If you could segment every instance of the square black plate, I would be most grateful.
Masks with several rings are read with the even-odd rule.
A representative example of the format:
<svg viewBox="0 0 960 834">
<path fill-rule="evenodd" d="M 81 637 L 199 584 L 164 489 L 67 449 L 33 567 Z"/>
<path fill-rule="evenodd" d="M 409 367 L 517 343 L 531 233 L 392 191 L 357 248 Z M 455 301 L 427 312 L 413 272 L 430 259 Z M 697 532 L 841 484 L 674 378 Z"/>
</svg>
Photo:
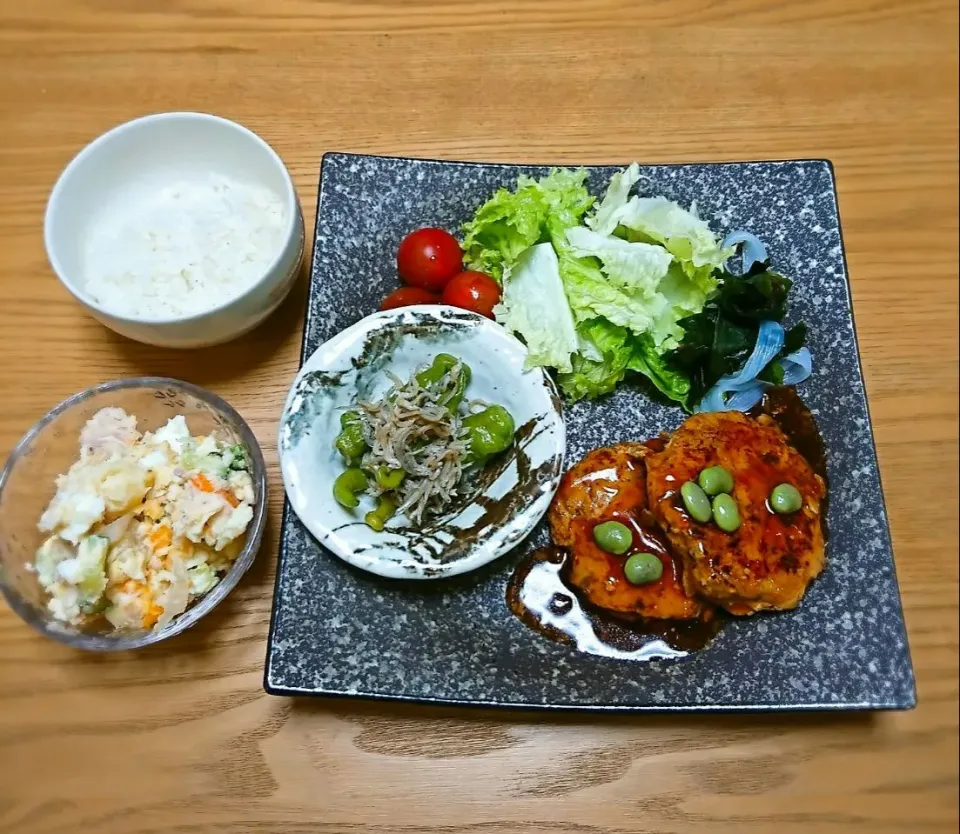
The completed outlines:
<svg viewBox="0 0 960 834">
<path fill-rule="evenodd" d="M 523 552 L 548 539 L 544 524 L 521 548 L 478 573 L 437 583 L 385 580 L 357 571 L 320 547 L 286 505 L 264 682 L 268 693 L 346 695 L 442 702 L 559 708 L 685 710 L 912 708 L 915 691 L 853 324 L 832 167 L 826 160 L 643 166 L 639 189 L 690 204 L 693 200 L 716 231 L 748 228 L 768 244 L 773 264 L 795 280 L 790 317 L 808 321 L 816 371 L 800 391 L 817 418 L 828 449 L 830 482 L 828 566 L 796 612 L 740 619 L 723 630 L 712 645 L 686 659 L 643 662 L 602 659 L 547 640 L 523 625 L 505 606 L 505 584 Z M 547 168 L 429 161 L 334 153 L 323 157 L 310 291 L 302 359 L 337 332 L 375 310 L 383 296 L 397 286 L 394 253 L 403 234 L 430 224 L 454 231 L 500 186 L 512 186 L 519 174 L 542 175 Z M 596 446 L 654 436 L 681 423 L 681 410 L 655 405 L 627 384 L 607 399 L 567 407 L 568 466 Z M 589 168 L 589 188 L 599 195 L 619 166 Z"/>
</svg>

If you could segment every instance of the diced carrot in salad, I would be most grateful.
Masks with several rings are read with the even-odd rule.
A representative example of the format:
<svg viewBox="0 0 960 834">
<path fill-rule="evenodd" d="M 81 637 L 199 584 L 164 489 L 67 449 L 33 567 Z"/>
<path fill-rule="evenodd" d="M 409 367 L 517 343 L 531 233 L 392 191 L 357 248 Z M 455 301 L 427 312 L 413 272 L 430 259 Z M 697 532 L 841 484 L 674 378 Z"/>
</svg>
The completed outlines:
<svg viewBox="0 0 960 834">
<path fill-rule="evenodd" d="M 216 585 L 238 554 L 252 515 L 253 483 L 248 470 L 249 456 L 243 447 L 214 436 L 191 436 L 184 417 L 176 416 L 155 432 L 142 434 L 136 428 L 136 419 L 117 407 L 98 411 L 81 432 L 80 457 L 58 481 L 56 494 L 37 525 L 47 537 L 29 566 L 49 596 L 48 607 L 54 618 L 77 627 L 92 625 L 134 630 L 163 627 Z"/>
</svg>

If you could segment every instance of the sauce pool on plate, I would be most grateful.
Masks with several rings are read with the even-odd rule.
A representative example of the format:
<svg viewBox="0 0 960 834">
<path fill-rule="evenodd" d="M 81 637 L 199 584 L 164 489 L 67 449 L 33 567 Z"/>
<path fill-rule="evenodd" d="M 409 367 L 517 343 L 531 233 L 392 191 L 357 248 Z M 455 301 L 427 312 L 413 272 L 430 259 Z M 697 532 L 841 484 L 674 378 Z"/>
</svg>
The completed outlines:
<svg viewBox="0 0 960 834">
<path fill-rule="evenodd" d="M 682 658 L 707 645 L 727 621 L 726 617 L 711 611 L 691 620 L 622 620 L 583 601 L 580 592 L 569 585 L 565 576 L 569 569 L 570 552 L 563 548 L 546 547 L 536 550 L 525 558 L 512 575 L 507 587 L 506 598 L 508 607 L 526 625 L 549 639 L 568 644 L 583 652 L 616 659 L 641 661 Z"/>
</svg>

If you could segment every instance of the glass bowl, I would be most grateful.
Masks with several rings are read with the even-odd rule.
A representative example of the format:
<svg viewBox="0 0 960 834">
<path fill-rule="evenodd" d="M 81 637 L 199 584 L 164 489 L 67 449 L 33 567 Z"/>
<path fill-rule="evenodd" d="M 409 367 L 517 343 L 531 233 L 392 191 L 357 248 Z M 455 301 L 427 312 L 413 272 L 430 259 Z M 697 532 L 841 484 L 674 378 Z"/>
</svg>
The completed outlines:
<svg viewBox="0 0 960 834">
<path fill-rule="evenodd" d="M 94 651 L 114 651 L 137 648 L 156 643 L 184 631 L 213 609 L 234 587 L 252 563 L 260 547 L 266 523 L 266 467 L 256 436 L 237 412 L 219 397 L 187 382 L 157 377 L 142 377 L 104 383 L 81 392 L 60 403 L 33 426 L 14 448 L 0 474 L 0 590 L 14 611 L 39 632 L 74 647 Z M 249 452 L 255 496 L 253 519 L 250 523 L 244 548 L 228 572 L 209 593 L 161 629 L 136 632 L 95 632 L 76 628 L 53 619 L 46 606 L 47 597 L 34 574 L 26 568 L 44 538 L 36 527 L 41 514 L 55 493 L 57 475 L 66 472 L 79 455 L 79 437 L 82 427 L 93 414 L 107 406 L 119 407 L 137 417 L 140 432 L 156 430 L 170 418 L 182 413 L 193 435 L 216 432 L 233 443 L 242 443 Z"/>
</svg>

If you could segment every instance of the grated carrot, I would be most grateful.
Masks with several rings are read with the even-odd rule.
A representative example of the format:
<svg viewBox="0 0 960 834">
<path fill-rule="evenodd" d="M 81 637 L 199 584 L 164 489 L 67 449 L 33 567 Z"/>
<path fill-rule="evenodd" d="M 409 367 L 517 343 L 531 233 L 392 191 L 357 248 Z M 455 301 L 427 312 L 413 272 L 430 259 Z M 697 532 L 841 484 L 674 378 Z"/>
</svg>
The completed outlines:
<svg viewBox="0 0 960 834">
<path fill-rule="evenodd" d="M 199 490 L 203 492 L 211 493 L 215 491 L 213 485 L 207 477 L 202 473 L 198 473 L 191 479 L 191 483 Z"/>
<path fill-rule="evenodd" d="M 145 609 L 142 618 L 142 624 L 144 628 L 150 628 L 155 624 L 164 611 L 163 607 L 157 604 L 154 600 L 146 583 L 131 579 L 127 579 L 121 586 L 124 591 L 141 599 L 145 605 Z"/>
<path fill-rule="evenodd" d="M 142 618 L 142 624 L 144 628 L 149 628 L 156 624 L 160 617 L 163 613 L 164 609 L 160 606 L 151 600 L 148 604 L 149 606 Z"/>
<path fill-rule="evenodd" d="M 240 505 L 240 501 L 228 490 L 222 490 L 217 494 L 221 497 L 232 507 L 235 508 Z"/>
<path fill-rule="evenodd" d="M 149 541 L 153 550 L 157 551 L 161 549 L 169 547 L 172 543 L 172 529 L 167 525 L 159 525 L 149 534 Z"/>
</svg>

